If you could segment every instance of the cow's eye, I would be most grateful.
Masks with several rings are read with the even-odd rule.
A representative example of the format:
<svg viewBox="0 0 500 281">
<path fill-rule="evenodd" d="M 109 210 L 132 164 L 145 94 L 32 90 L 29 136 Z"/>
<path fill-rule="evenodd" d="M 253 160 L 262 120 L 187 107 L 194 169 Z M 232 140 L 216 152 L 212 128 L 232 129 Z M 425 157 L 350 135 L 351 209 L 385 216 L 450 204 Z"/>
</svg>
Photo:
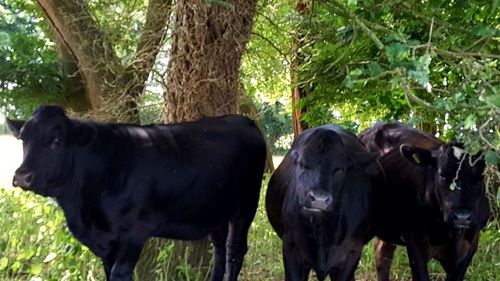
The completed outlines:
<svg viewBox="0 0 500 281">
<path fill-rule="evenodd" d="M 299 168 L 301 171 L 308 170 L 309 168 L 309 166 L 308 166 L 301 161 L 298 161 L 297 164 Z"/>
</svg>

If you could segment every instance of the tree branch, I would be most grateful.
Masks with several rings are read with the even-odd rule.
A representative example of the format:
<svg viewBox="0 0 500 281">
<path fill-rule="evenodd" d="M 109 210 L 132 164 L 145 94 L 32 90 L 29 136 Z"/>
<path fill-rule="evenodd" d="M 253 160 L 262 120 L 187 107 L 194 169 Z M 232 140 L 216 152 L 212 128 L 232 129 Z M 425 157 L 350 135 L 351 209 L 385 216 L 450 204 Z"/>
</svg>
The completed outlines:
<svg viewBox="0 0 500 281">
<path fill-rule="evenodd" d="M 424 100 L 413 94 L 408 83 L 405 79 L 402 79 L 400 83 L 400 84 L 404 91 L 405 95 L 408 100 L 413 102 L 420 106 L 421 106 L 428 110 L 433 111 L 439 111 L 439 109 Z"/>
<path fill-rule="evenodd" d="M 356 25 L 360 27 L 360 28 L 374 43 L 379 50 L 383 50 L 385 47 L 384 45 L 376 35 L 373 31 L 364 24 L 363 21 L 358 18 L 355 14 L 351 12 L 351 10 L 342 3 L 338 1 L 332 1 L 332 4 L 336 6 L 342 10 L 348 18 L 352 20 Z"/>
<path fill-rule="evenodd" d="M 173 5 L 173 0 L 150 0 L 148 6 L 146 21 L 135 53 L 130 66 L 133 69 L 140 69 L 140 71 L 149 73 L 154 63 L 156 56 L 160 50 L 160 43 L 164 40 L 167 33 L 169 20 Z"/>
<path fill-rule="evenodd" d="M 267 42 L 270 46 L 274 49 L 286 60 L 288 64 L 292 64 L 291 63 L 287 56 L 275 45 L 274 44 L 271 40 L 260 34 L 255 32 L 252 32 L 251 34 L 256 36 Z"/>
<path fill-rule="evenodd" d="M 437 54 L 448 57 L 453 58 L 471 57 L 488 58 L 500 59 L 500 55 L 491 54 L 487 54 L 476 52 L 456 52 L 440 49 L 433 47 L 435 48 L 432 48 Z"/>
<path fill-rule="evenodd" d="M 85 1 L 81 0 L 68 0 L 64 1 L 52 0 L 37 0 L 38 5 L 48 21 L 53 30 L 61 39 L 68 48 L 69 52 L 73 55 L 78 64 L 85 82 L 85 88 L 93 109 L 99 108 L 102 103 L 102 99 L 108 92 L 108 88 L 103 81 L 111 81 L 115 79 L 115 74 L 112 69 L 120 64 L 111 43 L 100 29 L 98 25 L 89 11 Z"/>
</svg>

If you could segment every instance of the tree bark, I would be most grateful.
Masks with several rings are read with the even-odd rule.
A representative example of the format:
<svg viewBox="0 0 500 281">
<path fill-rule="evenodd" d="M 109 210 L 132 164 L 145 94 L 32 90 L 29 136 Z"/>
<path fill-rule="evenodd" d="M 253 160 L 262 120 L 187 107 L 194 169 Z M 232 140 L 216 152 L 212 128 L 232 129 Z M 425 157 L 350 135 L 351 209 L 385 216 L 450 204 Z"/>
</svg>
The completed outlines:
<svg viewBox="0 0 500 281">
<path fill-rule="evenodd" d="M 173 37 L 173 43 L 168 70 L 167 83 L 168 87 L 165 93 L 166 104 L 163 119 L 167 123 L 196 120 L 202 117 L 220 115 L 238 112 L 239 96 L 239 70 L 241 58 L 249 39 L 256 7 L 257 0 L 238 0 L 219 2 L 213 1 L 214 5 L 205 0 L 177 0 L 175 9 L 176 13 Z M 209 244 L 206 239 L 201 241 L 189 243 L 181 242 L 176 244 L 177 256 L 183 257 L 186 246 L 190 248 L 189 262 L 192 268 L 208 268 L 207 264 L 210 259 L 208 252 Z"/>
<path fill-rule="evenodd" d="M 304 62 L 304 56 L 301 50 L 305 37 L 302 31 L 298 30 L 296 38 L 293 38 L 292 45 L 292 52 L 293 56 L 290 69 L 292 88 L 292 105 L 293 109 L 292 116 L 294 135 L 297 136 L 304 130 L 308 128 L 308 126 L 306 122 L 302 120 L 303 114 L 307 112 L 307 106 L 303 105 L 299 105 L 299 101 L 304 98 L 307 97 L 308 93 L 305 87 L 300 83 L 301 81 L 299 75 L 300 71 L 300 67 Z M 295 6 L 295 10 L 299 15 L 304 16 L 309 15 L 309 0 L 299 0 Z"/>
<path fill-rule="evenodd" d="M 238 104 L 239 69 L 242 54 L 249 39 L 253 16 L 255 14 L 256 0 L 244 0 L 226 1 L 224 5 L 210 5 L 204 0 L 179 0 L 176 4 L 176 12 L 174 38 L 167 80 L 168 86 L 165 97 L 167 102 L 164 117 L 166 123 L 193 120 L 206 116 L 213 116 L 237 112 Z"/>
<path fill-rule="evenodd" d="M 78 63 L 83 78 L 85 87 L 90 103 L 94 109 L 99 108 L 102 104 L 102 100 L 109 91 L 109 86 L 106 82 L 115 80 L 115 75 L 113 69 L 119 65 L 119 61 L 115 54 L 111 43 L 107 40 L 90 13 L 85 2 L 78 0 L 36 0 L 54 32 L 61 38 L 63 43 Z"/>
<path fill-rule="evenodd" d="M 143 92 L 146 80 L 165 37 L 173 0 L 150 0 L 144 30 L 132 60 L 129 64 L 123 65 L 115 53 L 112 42 L 105 35 L 90 12 L 85 0 L 37 0 L 38 4 L 49 23 L 56 37 L 60 38 L 60 42 L 78 65 L 79 72 L 82 78 L 87 98 L 90 103 L 92 110 L 98 112 L 97 117 L 102 120 L 135 122 L 139 121 L 137 105 L 137 97 Z"/>
<path fill-rule="evenodd" d="M 91 109 L 91 104 L 86 94 L 84 82 L 77 63 L 71 52 L 70 52 L 65 44 L 61 44 L 62 40 L 60 37 L 56 36 L 55 40 L 57 41 L 58 52 L 61 63 L 62 77 L 62 84 L 65 96 L 64 101 L 64 107 L 69 109 L 78 115 L 82 115 Z"/>
</svg>

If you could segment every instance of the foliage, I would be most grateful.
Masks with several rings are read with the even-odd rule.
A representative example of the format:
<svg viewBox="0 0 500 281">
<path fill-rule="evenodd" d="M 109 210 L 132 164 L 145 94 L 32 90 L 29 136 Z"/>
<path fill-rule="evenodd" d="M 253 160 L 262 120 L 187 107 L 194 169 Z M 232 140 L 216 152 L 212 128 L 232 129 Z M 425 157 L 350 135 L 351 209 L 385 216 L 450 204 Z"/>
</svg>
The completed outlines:
<svg viewBox="0 0 500 281">
<path fill-rule="evenodd" d="M 285 110 L 285 106 L 278 101 L 273 104 L 263 102 L 259 104 L 259 114 L 265 136 L 270 146 L 270 148 L 273 154 L 282 154 L 286 153 L 291 146 L 281 142 L 279 140 L 285 136 L 289 135 L 292 130 L 292 125 L 291 117 Z"/>
<path fill-rule="evenodd" d="M 53 201 L 36 195 L 18 190 L 10 190 L 0 189 L 0 198 L 1 211 L 0 228 L 3 232 L 0 236 L 0 279 L 17 280 L 26 280 L 30 277 L 35 276 L 40 277 L 44 280 L 88 280 L 95 279 L 100 280 L 104 278 L 100 263 L 87 248 L 83 246 L 69 234 L 65 226 L 64 216 Z"/>
<path fill-rule="evenodd" d="M 128 63 L 134 53 L 141 34 L 144 21 L 146 17 L 147 7 L 147 1 L 143 0 L 92 0 L 87 2 L 90 9 L 101 29 L 112 44 L 116 53 L 121 59 L 123 63 Z"/>
<path fill-rule="evenodd" d="M 388 0 L 384 1 L 316 1 L 310 6 L 311 11 L 298 27 L 298 32 L 305 35 L 301 51 L 306 59 L 300 70 L 301 83 L 311 94 L 298 105 L 308 105 L 308 112 L 303 118 L 312 125 L 348 119 L 362 128 L 369 126 L 373 121 L 379 119 L 388 120 L 399 119 L 415 124 L 424 123 L 429 124 L 445 139 L 455 138 L 465 143 L 471 152 L 486 151 L 489 164 L 499 163 L 500 131 L 499 74 L 500 12 L 497 1 L 443 1 L 437 0 L 414 2 Z"/>
<path fill-rule="evenodd" d="M 103 272 L 100 261 L 84 246 L 74 239 L 65 226 L 63 213 L 52 200 L 25 191 L 0 189 L 0 230 L 0 280 L 104 280 Z M 260 204 L 254 221 L 251 226 L 248 239 L 249 247 L 239 279 L 243 281 L 247 280 L 272 281 L 283 280 L 283 269 L 281 253 L 281 241 L 268 222 L 264 206 L 264 199 L 269 175 L 265 177 L 261 191 Z M 500 279 L 500 264 L 498 260 L 500 253 L 500 231 L 497 222 L 493 221 L 482 234 L 479 249 L 466 276 L 467 280 L 487 281 Z M 366 245 L 356 274 L 360 280 L 375 280 L 375 271 L 373 251 L 373 243 Z M 392 274 L 394 281 L 409 280 L 411 275 L 408 262 L 403 248 L 399 247 L 396 252 L 394 268 Z M 172 248 L 169 243 L 158 255 L 155 271 L 157 280 L 167 280 L 167 272 L 171 270 Z M 187 264 L 181 264 L 175 280 L 200 280 L 195 271 L 188 270 Z M 443 271 L 437 262 L 432 262 L 429 267 L 432 276 L 442 281 Z"/>
<path fill-rule="evenodd" d="M 278 101 L 290 107 L 289 93 L 290 93 L 288 73 L 290 65 L 291 54 L 289 50 L 292 26 L 297 20 L 291 8 L 295 0 L 286 0 L 280 1 L 266 0 L 264 1 L 259 1 L 252 31 L 250 42 L 248 43 L 246 52 L 243 57 L 240 76 L 246 93 L 257 98 L 260 101 L 272 104 Z M 291 107 L 287 111 L 291 113 Z"/>
<path fill-rule="evenodd" d="M 53 42 L 48 38 L 45 32 L 46 27 L 40 15 L 36 11 L 33 1 L 18 1 L 0 0 L 0 107 L 13 117 L 26 117 L 38 103 L 59 103 L 63 97 L 60 83 L 61 79 L 59 63 L 56 49 Z"/>
</svg>

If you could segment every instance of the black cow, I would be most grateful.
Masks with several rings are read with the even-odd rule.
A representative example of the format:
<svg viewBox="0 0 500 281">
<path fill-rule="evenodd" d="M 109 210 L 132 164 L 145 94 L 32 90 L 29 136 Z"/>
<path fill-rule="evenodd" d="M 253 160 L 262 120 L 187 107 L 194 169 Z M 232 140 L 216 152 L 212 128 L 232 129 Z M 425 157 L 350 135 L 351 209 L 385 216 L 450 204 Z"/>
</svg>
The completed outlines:
<svg viewBox="0 0 500 281">
<path fill-rule="evenodd" d="M 202 119 L 198 121 L 168 125 L 139 126 L 135 125 L 99 123 L 88 121 L 69 119 L 62 108 L 51 106 L 42 106 L 37 109 L 28 121 L 8 121 L 9 125 L 15 136 L 23 140 L 24 158 L 22 165 L 16 170 L 13 181 L 14 185 L 41 195 L 54 197 L 64 212 L 69 228 L 76 238 L 103 260 L 107 280 L 118 281 L 133 279 L 133 270 L 145 241 L 151 236 L 188 240 L 200 239 L 209 235 L 214 246 L 214 267 L 211 280 L 222 280 L 226 273 L 229 280 L 237 280 L 247 248 L 247 233 L 256 211 L 266 155 L 265 143 L 259 130 L 251 120 L 238 116 L 228 116 Z"/>
<path fill-rule="evenodd" d="M 371 151 L 377 151 L 381 153 L 379 160 L 384 172 L 379 174 L 379 183 L 385 180 L 385 184 L 377 187 L 374 196 L 377 210 L 374 220 L 377 235 L 380 239 L 376 246 L 376 261 L 379 280 L 389 280 L 390 267 L 396 244 L 406 246 L 412 272 L 413 280 L 429 280 L 427 264 L 430 259 L 435 258 L 440 262 L 447 274 L 447 280 L 463 280 L 467 268 L 477 248 L 480 230 L 486 225 L 490 213 L 482 176 L 485 164 L 481 158 L 467 154 L 457 143 L 445 143 L 433 136 L 399 123 L 387 124 L 379 123 L 360 134 L 360 138 Z"/>
<path fill-rule="evenodd" d="M 328 125 L 304 131 L 297 137 L 292 147 L 270 179 L 266 196 L 266 206 L 268 217 L 274 229 L 283 241 L 283 255 L 286 280 L 307 280 L 311 268 L 315 271 L 319 280 L 323 280 L 328 276 L 333 280 L 354 280 L 354 273 L 360 258 L 362 248 L 372 237 L 370 226 L 371 202 L 371 194 L 372 190 L 367 170 L 375 161 L 377 154 L 369 154 L 356 136 L 335 125 Z"/>
</svg>

